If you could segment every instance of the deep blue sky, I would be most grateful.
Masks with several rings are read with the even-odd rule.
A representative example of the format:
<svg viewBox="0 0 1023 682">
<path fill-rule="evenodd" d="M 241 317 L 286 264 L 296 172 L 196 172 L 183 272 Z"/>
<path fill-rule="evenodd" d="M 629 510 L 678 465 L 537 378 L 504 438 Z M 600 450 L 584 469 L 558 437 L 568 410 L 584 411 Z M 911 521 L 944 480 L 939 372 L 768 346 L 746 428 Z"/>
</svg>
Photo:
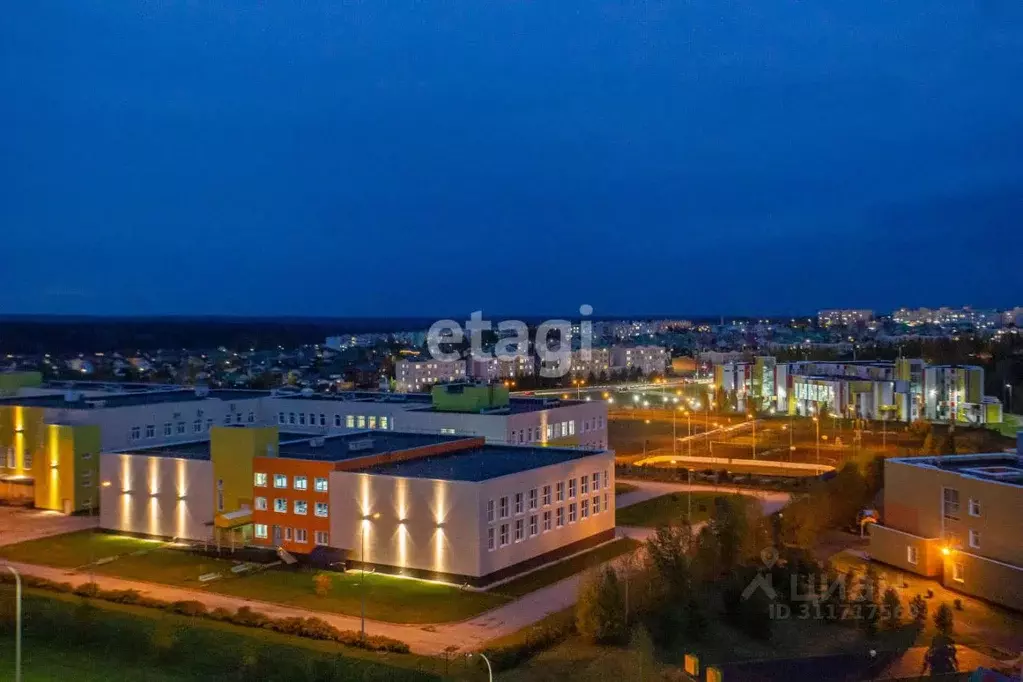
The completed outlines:
<svg viewBox="0 0 1023 682">
<path fill-rule="evenodd" d="M 797 312 L 823 307 L 963 304 L 1003 306 L 1023 304 L 1023 12 L 1019 0 L 667 0 L 658 3 L 591 0 L 454 0 L 330 2 L 123 2 L 69 0 L 7 3 L 0 27 L 0 313 L 386 315 L 571 311 L 588 302 L 597 314 Z"/>
</svg>

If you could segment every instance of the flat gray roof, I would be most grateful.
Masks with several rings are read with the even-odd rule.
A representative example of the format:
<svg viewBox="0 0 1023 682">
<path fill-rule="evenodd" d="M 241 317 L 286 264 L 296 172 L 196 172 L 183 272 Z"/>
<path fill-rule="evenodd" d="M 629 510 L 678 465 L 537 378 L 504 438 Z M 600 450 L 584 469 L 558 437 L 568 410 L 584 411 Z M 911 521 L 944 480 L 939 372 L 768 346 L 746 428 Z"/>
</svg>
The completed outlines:
<svg viewBox="0 0 1023 682">
<path fill-rule="evenodd" d="M 67 401 L 64 393 L 57 394 L 6 398 L 0 399 L 0 405 L 11 405 L 29 407 L 49 407 L 63 409 L 93 410 L 151 404 L 196 402 L 208 399 L 215 399 L 226 401 L 263 398 L 270 395 L 270 391 L 255 391 L 232 389 L 215 389 L 202 396 L 198 395 L 194 390 L 155 390 L 148 392 L 113 393 L 90 396 L 83 396 L 74 401 Z"/>
<path fill-rule="evenodd" d="M 321 437 L 303 435 L 289 442 L 281 435 L 278 456 L 284 458 L 305 459 L 325 461 L 339 461 L 374 456 L 386 453 L 464 440 L 468 436 L 421 434 L 376 430 Z M 323 444 L 314 445 L 315 441 Z"/>
<path fill-rule="evenodd" d="M 987 481 L 1023 487 L 1023 461 L 1020 456 L 1007 453 L 991 453 L 989 454 L 973 454 L 900 458 L 889 460 L 903 464 L 946 471 L 963 476 L 976 478 Z"/>
<path fill-rule="evenodd" d="M 605 450 L 593 449 L 492 445 L 483 446 L 452 453 L 395 463 L 367 467 L 363 471 L 370 474 L 458 481 L 479 482 L 599 454 Z"/>
</svg>

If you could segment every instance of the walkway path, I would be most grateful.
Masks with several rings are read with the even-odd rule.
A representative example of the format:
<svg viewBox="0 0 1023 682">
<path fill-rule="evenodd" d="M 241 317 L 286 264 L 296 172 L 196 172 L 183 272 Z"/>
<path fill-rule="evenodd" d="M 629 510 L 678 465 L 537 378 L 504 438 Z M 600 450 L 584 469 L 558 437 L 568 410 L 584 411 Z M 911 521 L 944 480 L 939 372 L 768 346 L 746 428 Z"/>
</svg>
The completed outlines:
<svg viewBox="0 0 1023 682">
<path fill-rule="evenodd" d="M 760 499 L 764 514 L 774 513 L 789 503 L 792 497 L 789 493 L 769 491 L 759 491 L 746 488 L 727 486 L 716 486 L 704 484 L 689 484 L 652 481 L 637 479 L 616 479 L 620 482 L 638 487 L 635 491 L 616 496 L 616 508 L 620 509 L 629 506 L 660 496 L 678 492 L 713 492 L 725 494 L 741 494 L 755 497 Z"/>
</svg>

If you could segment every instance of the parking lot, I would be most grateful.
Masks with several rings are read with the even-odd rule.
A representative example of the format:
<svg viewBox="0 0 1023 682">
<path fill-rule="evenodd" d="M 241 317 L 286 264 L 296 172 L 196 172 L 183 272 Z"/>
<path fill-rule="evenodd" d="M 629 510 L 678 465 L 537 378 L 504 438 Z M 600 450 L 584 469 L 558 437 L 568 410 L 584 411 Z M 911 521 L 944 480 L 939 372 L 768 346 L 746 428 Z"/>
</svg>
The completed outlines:
<svg viewBox="0 0 1023 682">
<path fill-rule="evenodd" d="M 0 546 L 48 536 L 97 527 L 98 523 L 98 516 L 66 516 L 57 512 L 15 507 L 0 506 Z"/>
</svg>

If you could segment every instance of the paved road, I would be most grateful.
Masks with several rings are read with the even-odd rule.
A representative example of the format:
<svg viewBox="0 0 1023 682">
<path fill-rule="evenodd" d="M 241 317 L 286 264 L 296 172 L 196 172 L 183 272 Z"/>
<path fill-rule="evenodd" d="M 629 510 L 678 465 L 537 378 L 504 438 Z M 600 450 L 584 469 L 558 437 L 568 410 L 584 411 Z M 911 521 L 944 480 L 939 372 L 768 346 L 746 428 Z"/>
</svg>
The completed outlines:
<svg viewBox="0 0 1023 682">
<path fill-rule="evenodd" d="M 98 516 L 66 516 L 58 512 L 16 507 L 0 507 L 0 546 L 91 528 L 98 527 Z"/>
</svg>

